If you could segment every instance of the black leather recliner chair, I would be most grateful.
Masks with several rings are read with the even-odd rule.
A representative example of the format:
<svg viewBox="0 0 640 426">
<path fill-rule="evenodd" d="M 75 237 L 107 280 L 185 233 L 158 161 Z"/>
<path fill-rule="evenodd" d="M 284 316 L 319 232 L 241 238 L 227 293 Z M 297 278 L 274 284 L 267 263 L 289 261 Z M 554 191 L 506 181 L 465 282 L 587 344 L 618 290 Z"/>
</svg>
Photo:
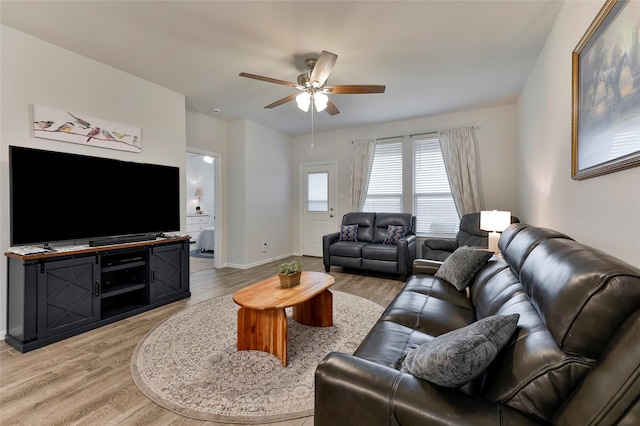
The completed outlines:
<svg viewBox="0 0 640 426">
<path fill-rule="evenodd" d="M 357 234 L 357 241 L 339 241 L 340 232 L 330 234 L 323 236 L 323 262 L 327 273 L 332 265 L 352 269 L 387 273 L 400 275 L 400 279 L 404 282 L 411 271 L 413 262 L 416 257 L 416 238 L 415 234 L 416 222 L 415 216 L 408 213 L 351 212 L 343 216 L 342 225 L 358 225 Z M 383 244 L 389 225 L 400 225 L 406 228 L 406 235 L 399 239 L 397 244 Z"/>
<path fill-rule="evenodd" d="M 440 238 L 434 237 L 426 238 L 422 247 L 422 258 L 430 260 L 444 261 L 452 253 L 459 247 L 463 246 L 488 248 L 488 232 L 484 231 L 480 229 L 480 213 L 471 213 L 463 216 L 460 222 L 459 231 L 455 238 Z M 519 219 L 515 216 L 511 216 L 511 223 L 520 223 Z"/>
</svg>

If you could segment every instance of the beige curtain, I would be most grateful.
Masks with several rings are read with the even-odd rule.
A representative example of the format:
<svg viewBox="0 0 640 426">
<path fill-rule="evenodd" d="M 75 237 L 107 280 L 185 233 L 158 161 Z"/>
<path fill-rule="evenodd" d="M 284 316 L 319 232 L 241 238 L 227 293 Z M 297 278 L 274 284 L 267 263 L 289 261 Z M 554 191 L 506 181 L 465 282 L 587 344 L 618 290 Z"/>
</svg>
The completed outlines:
<svg viewBox="0 0 640 426">
<path fill-rule="evenodd" d="M 452 194 L 459 217 L 469 213 L 478 212 L 482 210 L 480 200 L 478 178 L 477 180 L 476 152 L 472 133 L 470 127 L 452 129 L 438 132 L 439 141 Z"/>
<path fill-rule="evenodd" d="M 366 198 L 375 148 L 375 140 L 352 141 L 351 188 L 351 205 L 352 211 L 362 211 Z"/>
</svg>

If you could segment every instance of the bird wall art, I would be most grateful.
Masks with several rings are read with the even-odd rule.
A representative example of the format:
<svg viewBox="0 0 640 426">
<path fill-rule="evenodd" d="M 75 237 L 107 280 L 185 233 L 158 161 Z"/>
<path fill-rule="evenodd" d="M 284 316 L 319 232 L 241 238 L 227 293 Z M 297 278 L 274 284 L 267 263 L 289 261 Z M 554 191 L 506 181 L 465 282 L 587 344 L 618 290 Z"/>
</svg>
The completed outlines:
<svg viewBox="0 0 640 426">
<path fill-rule="evenodd" d="M 39 105 L 33 105 L 33 135 L 40 138 L 56 140 L 134 152 L 141 152 L 142 148 L 141 141 L 141 129 L 136 127 L 95 118 L 81 113 L 67 111 Z"/>
</svg>

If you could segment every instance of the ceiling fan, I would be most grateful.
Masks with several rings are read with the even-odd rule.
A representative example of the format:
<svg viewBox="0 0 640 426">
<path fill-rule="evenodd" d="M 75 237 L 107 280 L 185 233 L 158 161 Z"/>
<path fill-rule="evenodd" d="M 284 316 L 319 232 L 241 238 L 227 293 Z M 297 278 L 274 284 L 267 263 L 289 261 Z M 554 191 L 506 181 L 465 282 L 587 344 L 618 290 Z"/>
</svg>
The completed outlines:
<svg viewBox="0 0 640 426">
<path fill-rule="evenodd" d="M 325 110 L 332 116 L 340 112 L 336 106 L 327 96 L 333 94 L 353 94 L 384 93 L 385 85 L 326 85 L 327 80 L 337 60 L 337 55 L 323 50 L 318 58 L 306 59 L 305 63 L 309 70 L 299 75 L 296 83 L 289 82 L 268 77 L 242 72 L 238 76 L 284 85 L 298 89 L 301 93 L 295 93 L 265 106 L 265 108 L 273 108 L 296 99 L 299 108 L 304 111 L 308 111 L 312 100 L 318 112 Z"/>
</svg>

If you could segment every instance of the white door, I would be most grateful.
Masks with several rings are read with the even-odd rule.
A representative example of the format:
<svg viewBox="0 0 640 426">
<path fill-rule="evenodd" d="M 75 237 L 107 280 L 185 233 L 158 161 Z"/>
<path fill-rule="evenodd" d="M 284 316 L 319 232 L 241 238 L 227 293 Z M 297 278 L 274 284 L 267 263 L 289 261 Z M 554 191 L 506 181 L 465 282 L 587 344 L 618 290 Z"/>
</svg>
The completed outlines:
<svg viewBox="0 0 640 426">
<path fill-rule="evenodd" d="M 301 166 L 301 231 L 302 255 L 322 257 L 322 236 L 336 231 L 335 203 L 335 163 L 315 163 Z"/>
</svg>

